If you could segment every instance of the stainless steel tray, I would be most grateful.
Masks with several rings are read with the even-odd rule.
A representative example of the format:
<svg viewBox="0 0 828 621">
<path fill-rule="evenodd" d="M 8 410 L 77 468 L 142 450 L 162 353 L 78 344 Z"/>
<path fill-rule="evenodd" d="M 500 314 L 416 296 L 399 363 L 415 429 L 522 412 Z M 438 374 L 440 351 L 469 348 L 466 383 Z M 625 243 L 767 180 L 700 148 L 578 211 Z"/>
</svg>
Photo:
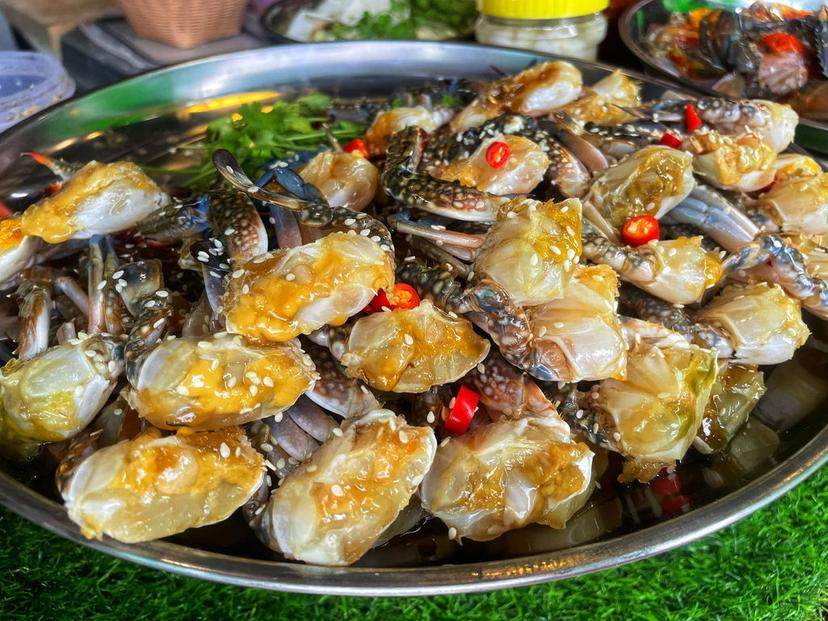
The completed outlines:
<svg viewBox="0 0 828 621">
<path fill-rule="evenodd" d="M 685 77 L 669 60 L 656 58 L 649 51 L 646 39 L 652 28 L 668 23 L 670 15 L 669 0 L 641 0 L 626 10 L 619 20 L 619 32 L 624 43 L 652 73 L 678 83 L 688 89 L 714 95 L 720 94 L 713 88 L 714 80 L 696 80 Z M 797 143 L 806 149 L 828 155 L 828 124 L 812 120 L 801 118 L 797 133 Z M 699 0 L 695 5 L 716 7 L 749 6 L 754 0 L 739 0 L 724 3 L 713 0 Z M 804 9 L 816 9 L 823 4 L 822 0 L 788 0 L 784 3 Z"/>
<path fill-rule="evenodd" d="M 411 540 L 377 550 L 353 568 L 325 568 L 284 561 L 253 543 L 245 528 L 231 519 L 221 526 L 195 530 L 169 540 L 128 546 L 109 539 L 87 542 L 56 500 L 48 473 L 37 476 L 0 462 L 0 503 L 47 530 L 110 554 L 159 569 L 221 582 L 272 589 L 323 594 L 414 595 L 479 591 L 556 580 L 611 567 L 671 550 L 739 520 L 789 490 L 828 460 L 828 353 L 828 323 L 814 322 L 815 346 L 803 348 L 792 361 L 771 371 L 762 417 L 781 429 L 774 451 L 758 449 L 745 457 L 752 467 L 723 486 L 720 474 L 706 472 L 704 460 L 683 466 L 695 509 L 677 517 L 655 516 L 636 525 L 627 506 L 642 489 L 619 489 L 625 500 L 615 499 L 621 522 L 617 529 L 604 533 L 587 519 L 563 531 L 544 530 L 548 537 L 517 536 L 518 547 L 468 542 L 451 548 L 444 534 L 421 534 Z M 269 100 L 312 88 L 348 95 L 386 93 L 398 85 L 421 83 L 435 77 L 495 77 L 496 69 L 514 73 L 538 57 L 534 54 L 467 44 L 357 42 L 276 47 L 211 58 L 149 73 L 58 105 L 0 136 L 0 198 L 18 207 L 31 200 L 48 179 L 19 153 L 35 149 L 75 160 L 131 158 L 144 163 L 174 165 L 181 156 L 171 148 L 200 134 L 208 121 L 233 110 L 244 100 Z M 607 74 L 612 68 L 578 61 L 588 84 Z M 657 97 L 669 84 L 634 74 L 643 84 L 646 97 Z"/>
</svg>

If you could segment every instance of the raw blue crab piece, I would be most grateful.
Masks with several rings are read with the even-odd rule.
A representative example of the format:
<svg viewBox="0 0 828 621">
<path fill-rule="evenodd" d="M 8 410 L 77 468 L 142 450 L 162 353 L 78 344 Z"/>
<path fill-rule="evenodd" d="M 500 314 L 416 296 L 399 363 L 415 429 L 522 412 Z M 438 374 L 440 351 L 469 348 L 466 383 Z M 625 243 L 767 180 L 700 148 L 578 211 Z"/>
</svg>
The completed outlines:
<svg viewBox="0 0 828 621">
<path fill-rule="evenodd" d="M 92 161 L 82 167 L 69 178 L 58 191 L 27 208 L 22 217 L 23 234 L 37 236 L 52 245 L 72 239 L 86 239 L 95 235 L 113 233 L 130 228 L 170 202 L 170 198 L 134 163 L 122 161 L 107 164 Z"/>
<path fill-rule="evenodd" d="M 264 476 L 264 459 L 252 446 L 240 427 L 229 427 L 219 430 L 163 436 L 160 431 L 151 428 L 132 440 L 120 442 L 96 451 L 80 462 L 68 476 L 62 492 L 68 515 L 86 537 L 100 539 L 105 535 L 126 543 L 148 541 L 165 537 L 193 528 L 222 521 L 243 505 L 260 486 Z"/>
<path fill-rule="evenodd" d="M 424 300 L 415 308 L 376 313 L 359 319 L 352 325 L 343 353 L 339 359 L 348 375 L 360 379 L 370 386 L 383 391 L 413 393 L 425 392 L 433 386 L 454 382 L 482 361 L 488 353 L 490 344 L 488 340 L 478 335 L 469 321 L 459 316 L 452 317 L 436 307 L 429 300 Z"/>
<path fill-rule="evenodd" d="M 39 444 L 69 439 L 84 429 L 105 404 L 114 389 L 123 370 L 122 349 L 124 344 L 120 339 L 98 335 L 90 337 L 84 335 L 76 340 L 49 348 L 26 360 L 12 359 L 0 371 L 0 452 L 9 457 L 30 457 Z"/>
<path fill-rule="evenodd" d="M 335 349 L 340 357 L 345 350 L 346 333 L 341 336 L 343 341 L 340 346 L 329 341 L 333 331 L 324 330 L 325 335 L 314 333 L 309 337 L 323 339 L 324 346 L 314 344 L 305 349 L 313 360 L 319 374 L 319 378 L 305 396 L 323 409 L 344 418 L 351 418 L 375 409 L 381 409 L 382 405 L 368 388 L 360 381 L 345 374 L 331 351 Z"/>
<path fill-rule="evenodd" d="M 312 387 L 316 377 L 314 366 L 309 357 L 293 342 L 262 345 L 248 342 L 241 336 L 224 333 L 203 338 L 193 337 L 161 341 L 142 358 L 137 376 L 131 379 L 134 390 L 129 393 L 130 404 L 144 418 L 157 427 L 164 429 L 183 427 L 204 430 L 243 424 L 282 412 L 295 403 L 299 396 Z"/>
<path fill-rule="evenodd" d="M 263 542 L 290 558 L 323 565 L 347 565 L 356 561 L 370 549 L 408 504 L 432 463 L 437 446 L 433 431 L 429 427 L 413 427 L 389 410 L 376 410 L 348 423 L 314 452 L 310 459 L 291 472 L 272 494 L 263 510 L 255 509 L 253 524 Z"/>
<path fill-rule="evenodd" d="M 367 158 L 351 153 L 327 151 L 321 151 L 298 171 L 302 179 L 316 187 L 331 207 L 344 207 L 357 211 L 362 211 L 373 202 L 379 191 L 379 170 Z"/>
<path fill-rule="evenodd" d="M 582 91 L 582 74 L 573 64 L 563 61 L 549 61 L 535 64 L 517 74 L 487 84 L 476 99 L 451 119 L 450 126 L 454 133 L 479 125 L 505 112 L 511 112 L 533 117 L 541 116 L 562 107 L 578 98 Z"/>
<path fill-rule="evenodd" d="M 237 266 L 228 280 L 223 305 L 228 330 L 257 340 L 275 342 L 288 340 L 300 334 L 307 334 L 326 325 L 340 325 L 367 305 L 379 289 L 392 288 L 394 281 L 394 258 L 383 249 L 381 244 L 366 236 L 335 232 L 315 242 L 294 248 L 272 251 Z"/>
<path fill-rule="evenodd" d="M 571 515 L 585 504 L 591 489 L 593 452 L 586 445 L 573 439 L 568 426 L 556 413 L 545 416 L 528 415 L 517 419 L 503 418 L 496 422 L 478 427 L 443 443 L 438 449 L 434 462 L 421 486 L 421 498 L 425 509 L 449 526 L 449 538 L 466 538 L 478 541 L 490 540 L 510 530 L 534 523 L 561 529 Z"/>
<path fill-rule="evenodd" d="M 10 288 L 15 285 L 21 272 L 35 263 L 41 243 L 37 237 L 24 234 L 22 226 L 22 218 L 19 214 L 6 218 L 0 219 L 0 290 Z"/>
<path fill-rule="evenodd" d="M 720 189 L 744 192 L 758 191 L 766 187 L 774 180 L 776 173 L 775 167 L 776 153 L 759 135 L 752 133 L 744 133 L 731 136 L 720 134 L 714 130 L 696 131 L 684 141 L 683 147 L 693 154 L 693 170 L 710 184 Z"/>
<path fill-rule="evenodd" d="M 260 216 L 252 201 L 245 193 L 234 190 L 223 190 L 210 195 L 207 217 L 212 233 L 212 237 L 221 241 L 225 252 L 233 263 L 244 262 L 268 251 L 268 239 L 267 232 Z"/>
<path fill-rule="evenodd" d="M 610 266 L 624 280 L 671 304 L 689 304 L 699 302 L 707 291 L 719 281 L 723 273 L 722 262 L 717 253 L 703 249 L 701 236 L 681 237 L 671 240 L 655 240 L 635 248 L 614 243 L 598 231 L 592 223 L 585 219 L 583 223 L 583 257 L 595 263 Z"/>
<path fill-rule="evenodd" d="M 509 199 L 465 186 L 456 181 L 445 181 L 418 171 L 427 135 L 423 130 L 411 126 L 393 136 L 388 151 L 388 155 L 381 177 L 381 183 L 387 194 L 406 207 L 419 209 L 427 212 L 467 221 L 493 221 L 500 206 Z"/>
<path fill-rule="evenodd" d="M 365 134 L 365 141 L 372 156 L 379 156 L 386 152 L 389 140 L 393 135 L 409 127 L 415 127 L 420 128 L 431 134 L 451 119 L 452 111 L 445 108 L 430 109 L 423 106 L 402 106 L 378 113 Z"/>
<path fill-rule="evenodd" d="M 493 280 L 502 286 L 517 304 L 526 306 L 540 304 L 562 297 L 567 284 L 581 254 L 581 202 L 577 199 L 569 199 L 561 203 L 545 202 L 521 197 L 512 200 L 501 207 L 496 221 L 488 230 L 476 255 L 473 268 L 476 274 Z"/>
<path fill-rule="evenodd" d="M 733 438 L 747 420 L 750 413 L 766 390 L 762 372 L 755 367 L 727 363 L 719 370 L 706 407 L 702 423 L 698 429 L 694 445 L 696 449 L 705 454 L 724 451 Z"/>
<path fill-rule="evenodd" d="M 667 147 L 654 145 L 640 149 L 617 164 L 606 169 L 593 183 L 584 200 L 584 215 L 610 240 L 618 243 L 620 229 L 629 218 L 640 215 L 647 215 L 660 218 L 687 197 L 695 186 L 691 154 Z"/>
<path fill-rule="evenodd" d="M 583 429 L 591 439 L 625 457 L 624 468 L 619 481 L 639 480 L 645 484 L 664 467 L 673 465 L 684 456 L 692 444 L 702 420 L 717 372 L 716 353 L 690 344 L 678 333 L 659 334 L 660 325 L 648 331 L 644 325 L 644 336 L 633 334 L 627 358 L 626 379 L 604 379 L 576 400 L 578 408 L 563 407 L 562 412 L 569 423 Z"/>
</svg>

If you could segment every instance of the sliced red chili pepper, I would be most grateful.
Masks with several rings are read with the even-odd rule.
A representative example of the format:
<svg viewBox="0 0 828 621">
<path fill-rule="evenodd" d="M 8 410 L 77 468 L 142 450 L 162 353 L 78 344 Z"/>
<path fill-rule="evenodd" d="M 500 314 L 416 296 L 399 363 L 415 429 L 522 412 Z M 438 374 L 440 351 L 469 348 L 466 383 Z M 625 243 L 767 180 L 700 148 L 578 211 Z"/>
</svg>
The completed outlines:
<svg viewBox="0 0 828 621">
<path fill-rule="evenodd" d="M 762 44 L 772 52 L 781 54 L 782 53 L 794 52 L 804 56 L 805 54 L 805 48 L 801 41 L 795 35 L 788 33 L 778 32 L 763 36 L 760 40 Z"/>
<path fill-rule="evenodd" d="M 500 168 L 507 162 L 510 155 L 510 148 L 508 144 L 501 141 L 495 141 L 490 144 L 486 152 L 486 159 L 488 164 L 493 168 Z"/>
<path fill-rule="evenodd" d="M 417 307 L 420 302 L 420 298 L 417 292 L 412 286 L 405 283 L 396 283 L 393 290 L 389 293 L 381 289 L 363 310 L 367 314 L 371 314 L 376 312 L 380 312 L 387 308 L 391 310 L 402 309 L 409 309 Z"/>
<path fill-rule="evenodd" d="M 461 386 L 450 410 L 449 416 L 445 420 L 444 425 L 445 429 L 451 434 L 458 435 L 465 433 L 468 429 L 475 413 L 480 398 L 478 394 L 465 386 Z"/>
<path fill-rule="evenodd" d="M 659 225 L 657 219 L 649 215 L 640 215 L 629 219 L 624 224 L 622 228 L 622 239 L 627 245 L 635 247 L 642 245 L 652 240 L 657 240 L 659 237 Z"/>
<path fill-rule="evenodd" d="M 694 105 L 689 102 L 685 107 L 685 124 L 688 133 L 692 133 L 701 127 L 703 123 Z"/>
<path fill-rule="evenodd" d="M 0 201 L 0 218 L 6 218 L 10 217 L 14 215 L 14 211 L 9 208 L 4 202 Z"/>
<path fill-rule="evenodd" d="M 368 149 L 364 139 L 360 138 L 355 138 L 346 144 L 342 149 L 347 153 L 351 153 L 361 157 L 368 158 Z"/>
<path fill-rule="evenodd" d="M 675 149 L 679 149 L 682 143 L 680 139 L 673 135 L 668 132 L 665 132 L 660 139 L 659 142 L 660 145 L 667 146 Z"/>
</svg>

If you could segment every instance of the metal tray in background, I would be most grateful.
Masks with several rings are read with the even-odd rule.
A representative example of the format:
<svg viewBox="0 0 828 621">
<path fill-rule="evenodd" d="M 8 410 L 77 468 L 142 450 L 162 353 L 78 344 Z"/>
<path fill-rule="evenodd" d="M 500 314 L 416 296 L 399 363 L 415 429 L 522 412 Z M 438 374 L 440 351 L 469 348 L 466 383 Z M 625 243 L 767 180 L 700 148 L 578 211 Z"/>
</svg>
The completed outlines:
<svg viewBox="0 0 828 621">
<path fill-rule="evenodd" d="M 66 538 L 148 566 L 215 581 L 272 589 L 323 594 L 412 595 L 477 591 L 556 580 L 619 565 L 676 548 L 741 519 L 799 483 L 828 460 L 828 323 L 813 322 L 815 337 L 789 362 L 767 373 L 768 393 L 759 405 L 742 440 L 747 449 L 714 465 L 703 459 L 689 460 L 678 469 L 694 508 L 685 514 L 667 518 L 646 487 L 602 488 L 607 515 L 582 514 L 561 531 L 534 526 L 485 544 L 466 541 L 461 547 L 448 542 L 444 528 L 436 524 L 394 544 L 373 551 L 356 566 L 344 568 L 317 567 L 283 560 L 258 544 L 238 518 L 161 541 L 129 545 L 112 540 L 86 541 L 58 503 L 49 472 L 36 474 L 0 462 L 0 503 L 31 521 Z M 149 73 L 60 104 L 0 135 L 0 198 L 19 209 L 36 198 L 50 177 L 20 153 L 31 149 L 78 161 L 130 158 L 142 163 L 167 166 L 183 164 L 183 156 L 174 146 L 202 135 L 206 122 L 234 111 L 244 101 L 270 101 L 313 89 L 346 96 L 386 94 L 396 87 L 421 84 L 437 77 L 495 78 L 499 71 L 516 72 L 541 55 L 469 44 L 406 42 L 359 42 L 282 46 L 205 59 Z M 589 85 L 611 72 L 611 67 L 576 61 Z M 642 83 L 645 98 L 656 98 L 671 84 L 633 74 Z"/>
<path fill-rule="evenodd" d="M 655 27 L 669 23 L 671 11 L 667 7 L 671 4 L 669 0 L 641 0 L 624 12 L 619 20 L 619 32 L 624 43 L 647 68 L 648 73 L 671 80 L 690 90 L 712 95 L 721 95 L 713 87 L 715 80 L 692 79 L 685 76 L 668 60 L 656 58 L 650 53 L 646 37 Z M 802 148 L 828 156 L 828 124 L 800 117 L 800 124 L 797 130 L 797 142 Z M 699 0 L 695 5 L 702 6 L 706 5 L 716 8 L 726 8 L 736 6 L 749 6 L 754 0 L 730 0 L 724 3 L 713 0 Z M 822 0 L 786 0 L 785 4 L 795 6 L 804 10 L 816 9 L 823 4 Z"/>
</svg>

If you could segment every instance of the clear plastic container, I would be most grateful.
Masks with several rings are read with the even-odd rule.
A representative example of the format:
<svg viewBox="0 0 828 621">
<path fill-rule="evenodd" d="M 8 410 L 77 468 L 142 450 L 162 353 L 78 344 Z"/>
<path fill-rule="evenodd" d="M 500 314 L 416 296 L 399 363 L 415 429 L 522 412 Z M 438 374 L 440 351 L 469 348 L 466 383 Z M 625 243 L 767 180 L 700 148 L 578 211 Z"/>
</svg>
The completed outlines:
<svg viewBox="0 0 828 621">
<path fill-rule="evenodd" d="M 70 97 L 74 93 L 75 83 L 67 74 L 61 64 L 54 58 L 45 54 L 29 52 L 0 52 L 0 132 L 44 108 Z"/>
<path fill-rule="evenodd" d="M 608 6 L 608 0 L 480 0 L 480 16 L 476 25 L 476 38 L 481 43 L 548 53 L 594 61 L 597 56 L 598 47 L 606 35 L 608 22 L 602 11 Z"/>
</svg>

